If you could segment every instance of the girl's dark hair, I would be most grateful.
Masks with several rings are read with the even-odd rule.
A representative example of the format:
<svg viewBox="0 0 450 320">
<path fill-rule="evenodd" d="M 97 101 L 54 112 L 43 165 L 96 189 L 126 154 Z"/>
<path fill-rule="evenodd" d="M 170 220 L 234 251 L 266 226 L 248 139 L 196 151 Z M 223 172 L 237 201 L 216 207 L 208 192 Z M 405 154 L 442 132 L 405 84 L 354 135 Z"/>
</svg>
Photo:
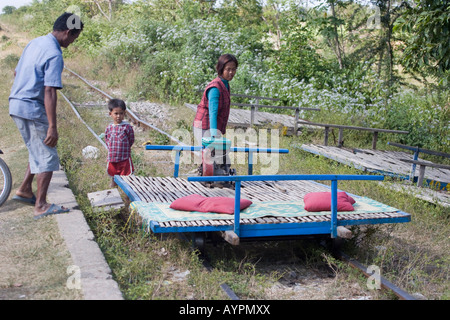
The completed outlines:
<svg viewBox="0 0 450 320">
<path fill-rule="evenodd" d="M 216 67 L 217 72 L 220 77 L 223 73 L 224 68 L 227 63 L 230 62 L 235 62 L 237 68 L 238 66 L 238 62 L 235 56 L 234 56 L 230 54 L 224 54 L 219 57 Z"/>
<path fill-rule="evenodd" d="M 53 31 L 61 31 L 70 30 L 70 34 L 76 34 L 82 31 L 84 26 L 84 25 L 79 16 L 75 14 L 67 12 L 64 13 L 58 17 L 53 26 Z"/>
<path fill-rule="evenodd" d="M 126 105 L 124 101 L 120 99 L 110 99 L 108 103 L 108 107 L 109 111 L 111 111 L 115 108 L 120 108 L 125 111 L 126 109 Z"/>
</svg>

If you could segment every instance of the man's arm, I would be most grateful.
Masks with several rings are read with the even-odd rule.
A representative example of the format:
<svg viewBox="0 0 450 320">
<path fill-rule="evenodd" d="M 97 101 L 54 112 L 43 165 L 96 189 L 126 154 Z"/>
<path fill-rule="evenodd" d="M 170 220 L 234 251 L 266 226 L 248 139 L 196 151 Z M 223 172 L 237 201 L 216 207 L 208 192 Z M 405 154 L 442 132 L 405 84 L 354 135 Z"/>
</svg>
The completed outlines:
<svg viewBox="0 0 450 320">
<path fill-rule="evenodd" d="M 44 91 L 44 100 L 45 108 L 49 124 L 46 140 L 45 138 L 44 143 L 50 147 L 55 147 L 57 143 L 58 139 L 57 124 L 56 112 L 57 100 L 57 88 L 53 87 L 45 86 Z"/>
</svg>

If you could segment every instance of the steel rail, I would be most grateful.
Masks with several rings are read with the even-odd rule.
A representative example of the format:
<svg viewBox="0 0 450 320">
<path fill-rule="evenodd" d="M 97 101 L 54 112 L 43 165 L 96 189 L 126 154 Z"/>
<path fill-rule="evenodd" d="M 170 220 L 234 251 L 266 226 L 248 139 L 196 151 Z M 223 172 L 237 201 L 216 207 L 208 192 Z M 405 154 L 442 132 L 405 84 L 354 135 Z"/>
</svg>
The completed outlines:
<svg viewBox="0 0 450 320">
<path fill-rule="evenodd" d="M 220 283 L 220 287 L 228 297 L 232 300 L 240 300 L 240 299 L 235 293 L 226 283 L 222 283 L 221 285 Z M 201 254 L 200 257 L 201 260 L 203 265 L 208 272 L 211 272 L 213 269 L 209 262 L 209 261 L 205 255 Z"/>
<path fill-rule="evenodd" d="M 139 126 L 141 126 L 155 130 L 166 136 L 173 141 L 181 145 L 186 145 L 168 133 L 149 123 L 142 120 L 135 114 L 130 110 L 127 108 L 126 113 L 127 111 L 127 116 L 135 123 Z M 101 94 L 105 97 L 109 99 L 113 99 L 113 97 L 100 89 L 94 86 L 88 81 L 84 78 L 72 70 L 64 66 L 65 71 L 66 70 L 77 77 L 86 84 L 94 90 L 95 90 Z"/>
<path fill-rule="evenodd" d="M 386 290 L 391 291 L 401 300 L 417 300 L 416 298 L 400 288 L 395 285 L 379 274 L 380 286 Z M 343 252 L 338 252 L 337 257 L 341 260 L 345 262 L 352 267 L 360 271 L 368 278 L 374 275 L 373 273 L 369 273 L 367 267 L 362 264 L 358 261 L 351 258 Z"/>
<path fill-rule="evenodd" d="M 178 232 L 177 237 L 183 241 L 187 242 L 191 241 L 193 245 L 190 249 L 191 249 L 191 252 L 198 248 L 198 257 L 203 266 L 207 272 L 211 273 L 213 269 L 207 256 L 205 252 L 198 247 L 196 242 L 194 239 L 189 240 L 187 236 L 183 233 L 179 233 Z M 232 300 L 240 300 L 240 299 L 229 286 L 225 283 L 220 283 L 220 287 L 225 294 Z"/>
<path fill-rule="evenodd" d="M 102 145 L 106 150 L 108 149 L 106 144 L 105 143 L 95 132 L 83 119 L 76 109 L 72 102 L 68 99 L 66 95 L 60 91 L 59 92 L 66 101 L 71 107 L 74 112 L 78 118 L 87 128 Z"/>
</svg>

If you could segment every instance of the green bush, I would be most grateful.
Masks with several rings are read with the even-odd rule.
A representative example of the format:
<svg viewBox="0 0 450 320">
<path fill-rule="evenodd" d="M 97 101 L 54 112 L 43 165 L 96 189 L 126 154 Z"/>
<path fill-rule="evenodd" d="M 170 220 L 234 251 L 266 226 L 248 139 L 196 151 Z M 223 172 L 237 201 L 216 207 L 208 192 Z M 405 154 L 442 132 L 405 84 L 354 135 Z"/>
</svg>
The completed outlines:
<svg viewBox="0 0 450 320">
<path fill-rule="evenodd" d="M 177 7 L 170 0 L 151 4 L 140 0 L 131 5 L 119 4 L 114 7 L 114 14 L 111 22 L 102 17 L 96 8 L 78 0 L 37 2 L 5 17 L 21 20 L 24 28 L 28 28 L 34 34 L 43 34 L 50 30 L 54 17 L 70 5 L 77 5 L 82 10 L 85 29 L 73 47 L 80 50 L 66 51 L 67 56 L 83 51 L 99 62 L 99 67 L 104 62 L 119 73 L 137 70 L 133 89 L 127 95 L 136 99 L 142 98 L 177 103 L 199 103 L 199 92 L 216 76 L 215 65 L 219 56 L 225 53 L 235 54 L 239 61 L 238 72 L 230 85 L 233 93 L 279 98 L 281 100 L 270 104 L 320 108 L 322 112 L 301 112 L 300 117 L 308 120 L 410 131 L 399 139 L 404 143 L 442 151 L 449 151 L 449 89 L 441 86 L 427 92 L 405 90 L 399 80 L 389 87 L 377 68 L 376 55 L 367 60 L 360 47 L 355 54 L 348 54 L 346 62 L 352 65 L 339 70 L 331 48 L 324 48 L 318 27 L 304 22 L 309 17 L 300 7 L 287 7 L 276 16 L 274 12 L 249 3 L 248 7 L 230 4 L 217 8 L 210 4 L 193 3 L 181 1 Z M 280 31 L 280 48 L 275 48 L 268 36 L 269 29 L 273 35 L 275 30 Z M 359 10 L 358 22 L 365 21 L 363 11 Z M 3 63 L 14 64 L 14 57 L 7 57 Z M 292 111 L 270 109 L 270 112 L 285 112 L 293 115 Z M 264 24 L 260 23 L 258 15 L 264 15 Z M 364 44 L 370 48 L 374 38 Z M 250 12 L 256 16 L 249 17 Z"/>
<path fill-rule="evenodd" d="M 20 57 L 14 54 L 8 54 L 2 61 L 2 65 L 7 68 L 12 69 L 13 69 L 17 66 L 18 60 L 19 62 Z"/>
</svg>

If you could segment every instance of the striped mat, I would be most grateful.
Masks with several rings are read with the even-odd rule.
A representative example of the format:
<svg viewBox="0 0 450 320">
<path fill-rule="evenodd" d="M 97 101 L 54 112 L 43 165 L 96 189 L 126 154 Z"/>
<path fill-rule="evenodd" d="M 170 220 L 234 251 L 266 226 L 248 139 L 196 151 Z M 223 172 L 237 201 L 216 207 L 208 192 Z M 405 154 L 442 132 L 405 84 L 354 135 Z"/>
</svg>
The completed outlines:
<svg viewBox="0 0 450 320">
<path fill-rule="evenodd" d="M 130 204 L 130 208 L 139 214 L 147 223 L 150 221 L 164 222 L 169 221 L 187 221 L 210 220 L 230 219 L 234 215 L 224 214 L 199 212 L 193 211 L 185 211 L 175 210 L 170 208 L 170 203 L 152 202 L 135 201 Z M 241 219 L 252 219 L 264 217 L 296 217 L 316 215 L 330 215 L 331 211 L 311 212 L 305 210 L 303 201 L 299 202 L 293 202 L 269 201 L 267 202 L 255 202 L 247 208 L 241 211 L 240 216 Z M 396 212 L 400 210 L 386 205 L 369 198 L 363 197 L 357 197 L 353 196 L 356 202 L 353 206 L 355 211 L 338 212 L 338 215 L 369 213 Z"/>
</svg>

